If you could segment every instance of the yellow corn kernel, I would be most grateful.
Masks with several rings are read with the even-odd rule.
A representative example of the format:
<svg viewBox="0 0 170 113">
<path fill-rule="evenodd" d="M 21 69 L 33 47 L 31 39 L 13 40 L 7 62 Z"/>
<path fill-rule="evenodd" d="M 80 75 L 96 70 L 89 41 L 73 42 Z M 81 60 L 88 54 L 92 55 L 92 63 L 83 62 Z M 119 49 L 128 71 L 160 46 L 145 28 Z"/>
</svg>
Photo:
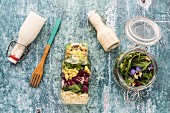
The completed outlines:
<svg viewBox="0 0 170 113">
<path fill-rule="evenodd" d="M 65 78 L 67 81 L 69 77 L 68 74 L 65 74 Z"/>
<path fill-rule="evenodd" d="M 63 69 L 62 70 L 62 71 L 65 75 L 66 71 Z"/>
<path fill-rule="evenodd" d="M 70 74 L 71 72 L 69 69 L 68 73 Z"/>
<path fill-rule="evenodd" d="M 66 74 L 66 78 L 65 76 L 66 80 L 71 79 L 76 76 L 77 76 L 77 75 L 79 71 L 77 70 L 75 69 L 77 68 L 73 69 L 68 69 L 68 68 L 62 71 Z"/>
<path fill-rule="evenodd" d="M 69 78 L 67 79 L 71 80 L 73 78 L 69 76 Z"/>
<path fill-rule="evenodd" d="M 73 75 L 77 73 L 73 71 L 72 71 L 71 75 L 72 74 Z"/>
<path fill-rule="evenodd" d="M 70 76 L 72 76 L 72 72 L 71 71 Z"/>
<path fill-rule="evenodd" d="M 75 70 L 75 72 L 77 75 L 79 71 L 77 70 Z"/>
<path fill-rule="evenodd" d="M 75 73 L 73 73 L 72 76 L 73 77 L 77 76 L 77 74 Z"/>
<path fill-rule="evenodd" d="M 86 65 L 84 70 L 86 71 L 84 72 L 90 73 L 90 71 Z"/>
<path fill-rule="evenodd" d="M 71 73 L 69 77 L 71 80 L 73 76 Z"/>
</svg>

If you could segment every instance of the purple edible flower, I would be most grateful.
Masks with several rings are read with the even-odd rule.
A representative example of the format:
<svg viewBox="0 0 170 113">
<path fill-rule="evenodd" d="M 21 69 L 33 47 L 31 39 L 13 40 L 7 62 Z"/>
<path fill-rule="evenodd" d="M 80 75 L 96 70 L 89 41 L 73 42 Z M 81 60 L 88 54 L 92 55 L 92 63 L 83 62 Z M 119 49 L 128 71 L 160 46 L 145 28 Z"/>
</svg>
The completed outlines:
<svg viewBox="0 0 170 113">
<path fill-rule="evenodd" d="M 153 70 L 154 68 L 153 64 L 150 64 L 148 68 L 149 71 Z"/>
<path fill-rule="evenodd" d="M 142 69 L 138 66 L 136 67 L 136 71 L 140 71 L 141 73 Z"/>
<path fill-rule="evenodd" d="M 136 71 L 135 69 L 131 69 L 130 72 L 131 75 L 133 75 L 137 72 Z"/>
<path fill-rule="evenodd" d="M 134 76 L 135 79 L 139 79 L 137 78 L 142 76 L 142 69 L 138 66 L 137 65 L 135 69 L 131 69 L 130 72 L 131 75 Z"/>
</svg>

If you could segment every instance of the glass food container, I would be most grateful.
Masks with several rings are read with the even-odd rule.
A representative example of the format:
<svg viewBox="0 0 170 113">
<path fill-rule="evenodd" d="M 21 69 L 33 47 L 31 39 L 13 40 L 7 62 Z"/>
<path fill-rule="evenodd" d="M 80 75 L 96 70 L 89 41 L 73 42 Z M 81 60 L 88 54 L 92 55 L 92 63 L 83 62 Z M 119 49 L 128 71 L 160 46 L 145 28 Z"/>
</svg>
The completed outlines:
<svg viewBox="0 0 170 113">
<path fill-rule="evenodd" d="M 62 78 L 61 91 L 61 98 L 63 103 L 66 104 L 82 104 L 80 105 L 86 104 L 89 100 L 89 82 L 91 74 L 90 66 L 90 62 L 88 58 L 88 51 L 87 44 L 85 43 L 72 43 L 67 45 L 65 53 L 65 58 L 62 63 L 62 73 L 61 80 Z"/>
<path fill-rule="evenodd" d="M 125 28 L 125 32 L 128 38 L 129 39 L 137 45 L 132 49 L 120 55 L 116 60 L 114 70 L 114 76 L 115 80 L 119 86 L 120 86 L 125 90 L 124 95 L 124 99 L 127 101 L 134 101 L 138 99 L 140 95 L 139 96 L 139 92 L 147 88 L 153 84 L 156 78 L 156 75 L 158 70 L 157 63 L 149 52 L 147 52 L 147 46 L 149 46 L 153 45 L 157 42 L 158 42 L 161 37 L 161 31 L 159 27 L 156 23 L 151 20 L 144 17 L 136 17 L 131 19 L 126 23 Z M 145 56 L 145 59 L 143 60 L 149 59 L 149 63 L 150 61 L 153 69 L 154 70 L 150 71 L 149 65 L 144 66 L 144 67 L 142 70 L 136 63 L 136 66 L 131 66 L 131 68 L 136 68 L 134 69 L 129 69 L 130 65 L 128 65 L 130 64 L 124 65 L 123 70 L 121 64 L 122 65 L 126 60 L 129 64 L 129 62 L 132 64 L 133 62 L 127 60 L 127 59 L 131 57 L 135 58 L 137 56 L 128 56 L 130 55 L 134 55 L 137 54 L 141 54 Z M 135 81 L 144 80 L 141 76 L 145 76 L 144 75 L 144 73 L 142 73 L 142 72 L 145 67 L 146 70 L 147 68 L 146 73 L 151 73 L 152 76 L 151 77 L 148 82 L 147 81 L 144 85 L 141 83 Z M 126 74 L 126 72 L 124 77 L 124 69 L 123 71 L 124 68 L 128 75 L 127 79 L 125 78 Z M 133 80 L 132 84 L 131 84 L 127 82 L 129 80 Z M 142 63 L 142 60 L 139 60 L 139 64 Z M 141 75 L 136 77 L 137 74 L 139 75 Z M 134 60 L 137 61 L 138 59 Z M 135 71 L 138 70 L 140 71 Z"/>
</svg>

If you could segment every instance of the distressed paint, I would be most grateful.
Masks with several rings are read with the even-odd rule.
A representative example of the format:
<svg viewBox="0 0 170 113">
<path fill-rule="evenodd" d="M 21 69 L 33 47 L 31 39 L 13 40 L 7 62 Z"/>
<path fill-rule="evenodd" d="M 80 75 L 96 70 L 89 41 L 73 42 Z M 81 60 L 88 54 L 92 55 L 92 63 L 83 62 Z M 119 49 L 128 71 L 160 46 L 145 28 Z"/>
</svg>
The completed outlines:
<svg viewBox="0 0 170 113">
<path fill-rule="evenodd" d="M 169 68 L 170 44 L 169 46 L 170 38 L 170 0 L 146 0 L 146 4 L 143 6 L 139 0 L 59 0 L 0 0 L 0 46 L 0 112 L 5 113 L 17 113 L 21 112 L 23 113 L 34 112 L 36 108 L 40 108 L 45 113 L 81 113 L 79 112 L 88 113 L 97 113 L 101 112 L 106 113 L 166 113 L 170 112 L 170 89 L 169 80 L 170 73 Z M 126 21 L 131 18 L 138 15 L 142 15 L 151 19 L 157 22 L 162 30 L 162 39 L 155 45 L 147 49 L 154 56 L 158 63 L 159 70 L 157 78 L 154 84 L 149 88 L 141 92 L 142 96 L 137 102 L 128 103 L 123 100 L 123 90 L 115 82 L 113 76 L 113 67 L 115 58 L 123 52 L 131 48 L 133 45 L 126 37 L 124 31 L 124 26 Z M 91 97 L 88 104 L 83 106 L 75 106 L 63 105 L 61 102 L 59 93 L 60 87 L 60 82 L 61 62 L 63 59 L 65 46 L 71 42 L 84 42 L 89 44 L 89 55 L 92 65 L 92 76 L 90 86 Z M 47 19 L 45 25 L 35 41 L 31 45 L 31 51 L 24 60 L 16 65 L 10 63 L 5 56 L 7 47 L 12 39 L 17 39 L 18 32 L 26 16 L 31 10 L 36 12 Z M 107 25 L 111 26 L 117 34 L 121 42 L 120 46 L 110 52 L 104 52 L 104 51 L 97 40 L 95 30 L 88 25 L 86 13 L 93 9 L 97 10 L 106 20 Z M 29 86 L 29 82 L 31 74 L 41 57 L 43 50 L 48 39 L 54 23 L 57 17 L 62 17 L 63 20 L 59 31 L 55 39 L 45 64 L 45 72 L 39 88 L 35 89 Z"/>
</svg>

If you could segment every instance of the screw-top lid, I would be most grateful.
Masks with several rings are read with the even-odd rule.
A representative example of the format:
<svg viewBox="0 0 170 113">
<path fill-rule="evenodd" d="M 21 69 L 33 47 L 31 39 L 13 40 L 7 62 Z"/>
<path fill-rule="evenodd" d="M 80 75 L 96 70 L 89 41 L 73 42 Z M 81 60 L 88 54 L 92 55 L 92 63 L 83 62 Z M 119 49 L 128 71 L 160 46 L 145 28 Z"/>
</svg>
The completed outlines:
<svg viewBox="0 0 170 113">
<path fill-rule="evenodd" d="M 161 37 L 161 31 L 159 27 L 156 23 L 151 20 L 147 18 L 141 17 L 137 17 L 130 19 L 126 24 L 125 28 L 125 32 L 127 36 L 129 39 L 137 44 L 146 45 L 153 45 L 158 42 Z"/>
</svg>

